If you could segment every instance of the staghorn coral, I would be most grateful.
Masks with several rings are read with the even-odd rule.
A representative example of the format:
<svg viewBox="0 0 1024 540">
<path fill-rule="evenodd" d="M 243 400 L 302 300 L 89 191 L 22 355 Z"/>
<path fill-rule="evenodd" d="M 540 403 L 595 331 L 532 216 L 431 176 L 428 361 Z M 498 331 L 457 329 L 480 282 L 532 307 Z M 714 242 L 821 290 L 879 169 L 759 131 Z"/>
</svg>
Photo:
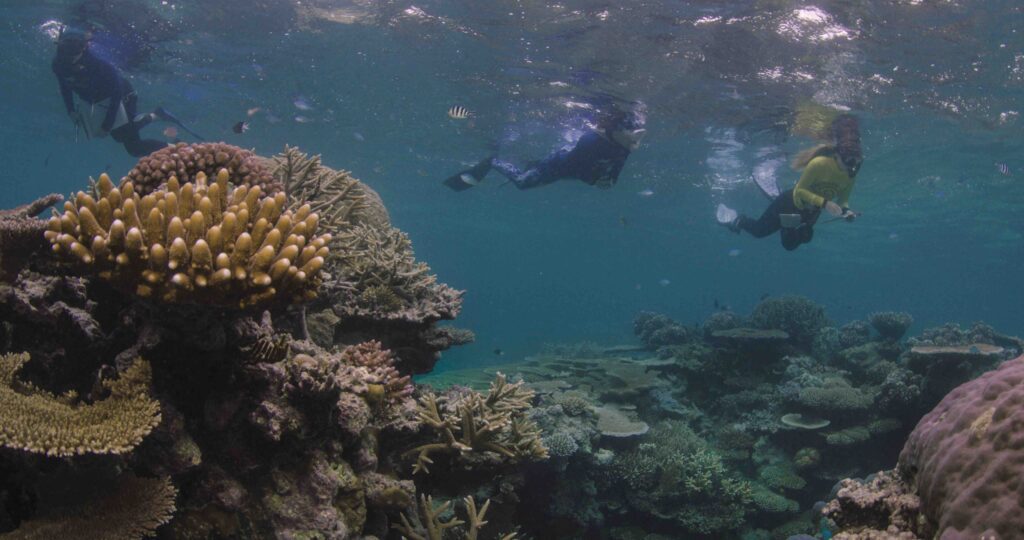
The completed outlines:
<svg viewBox="0 0 1024 540">
<path fill-rule="evenodd" d="M 768 297 L 759 303 L 754 309 L 750 317 L 751 324 L 755 327 L 765 329 L 775 329 L 785 331 L 797 344 L 810 345 L 817 335 L 819 330 L 829 324 L 824 309 L 805 297 L 799 296 Z"/>
<path fill-rule="evenodd" d="M 207 184 L 205 173 L 196 174 L 196 183 L 179 184 L 173 176 L 165 187 L 141 198 L 130 181 L 115 189 L 108 176 L 102 174 L 95 188 L 98 199 L 79 191 L 74 202 L 65 203 L 65 214 L 50 219 L 46 234 L 55 252 L 86 267 L 119 288 L 143 297 L 174 303 L 191 303 L 246 308 L 282 299 L 305 301 L 314 298 L 320 281 L 319 272 L 329 254 L 330 234 L 317 235 L 318 216 L 306 205 L 294 213 L 285 209 L 285 194 L 261 198 L 261 188 L 240 186 L 229 193 L 229 173 L 221 168 L 214 184 Z"/>
<path fill-rule="evenodd" d="M 58 506 L 47 507 L 44 513 L 22 524 L 16 531 L 1 535 L 6 540 L 45 540 L 58 539 L 95 540 L 136 540 L 152 535 L 159 526 L 168 522 L 174 513 L 176 490 L 169 478 L 141 478 L 128 473 L 122 475 L 101 494 L 94 494 L 79 505 L 70 508 Z"/>
<path fill-rule="evenodd" d="M 347 228 L 334 239 L 335 255 L 327 260 L 327 267 L 337 279 L 334 307 L 336 314 L 343 317 L 363 317 L 388 320 L 431 321 L 454 318 L 460 310 L 462 293 L 438 282 L 427 264 L 415 260 L 410 240 L 404 232 L 392 227 L 380 228 L 361 224 Z"/>
<path fill-rule="evenodd" d="M 407 457 L 416 453 L 413 473 L 429 473 L 429 465 L 433 463 L 432 455 L 438 453 L 456 453 L 461 456 L 472 453 L 492 453 L 512 462 L 524 460 L 541 460 L 549 457 L 542 441 L 539 428 L 525 416 L 535 392 L 525 387 L 523 381 L 508 384 L 505 375 L 498 373 L 486 397 L 479 393 L 471 390 L 456 392 L 440 398 L 429 392 L 421 396 L 418 416 L 421 422 L 435 431 L 441 437 L 440 441 L 421 445 L 406 452 Z"/>
<path fill-rule="evenodd" d="M 370 188 L 355 178 L 347 170 L 336 171 L 321 164 L 321 155 L 309 156 L 296 148 L 286 146 L 284 152 L 272 158 L 268 165 L 272 175 L 282 187 L 292 202 L 290 209 L 294 211 L 302 204 L 310 204 L 313 211 L 321 215 L 321 227 L 333 234 L 339 233 L 345 228 L 361 223 L 376 228 L 387 228 L 390 224 L 389 216 L 378 195 Z"/>
<path fill-rule="evenodd" d="M 237 186 L 260 187 L 260 194 L 273 195 L 282 190 L 282 186 L 261 163 L 259 157 L 247 150 L 224 143 L 178 143 L 152 153 L 140 159 L 134 168 L 122 179 L 121 186 L 128 182 L 133 184 L 135 192 L 142 196 L 154 192 L 173 177 L 181 183 L 196 182 L 201 172 L 208 177 L 213 177 L 221 170 L 226 170 L 231 184 Z"/>
<path fill-rule="evenodd" d="M 480 529 L 488 522 L 483 520 L 490 505 L 489 499 L 478 509 L 474 500 L 471 496 L 465 497 L 464 503 L 469 525 L 464 531 L 458 529 L 467 522 L 453 517 L 444 522 L 443 517 L 451 508 L 451 500 L 435 506 L 431 496 L 421 495 L 419 508 L 417 513 L 401 513 L 401 523 L 392 527 L 411 540 L 442 540 L 453 537 L 450 535 L 457 531 L 461 533 L 460 537 L 466 540 L 477 540 Z M 518 536 L 515 532 L 500 536 L 500 540 L 515 540 Z"/>
<path fill-rule="evenodd" d="M 139 359 L 115 381 L 104 380 L 102 386 L 111 392 L 108 398 L 89 404 L 75 404 L 77 395 L 71 392 L 57 396 L 17 380 L 14 376 L 29 359 L 28 354 L 8 354 L 0 358 L 0 446 L 52 456 L 69 456 L 87 454 L 124 454 L 136 447 L 160 422 L 159 403 L 151 399 L 148 394 L 151 376 L 149 363 Z"/>
</svg>

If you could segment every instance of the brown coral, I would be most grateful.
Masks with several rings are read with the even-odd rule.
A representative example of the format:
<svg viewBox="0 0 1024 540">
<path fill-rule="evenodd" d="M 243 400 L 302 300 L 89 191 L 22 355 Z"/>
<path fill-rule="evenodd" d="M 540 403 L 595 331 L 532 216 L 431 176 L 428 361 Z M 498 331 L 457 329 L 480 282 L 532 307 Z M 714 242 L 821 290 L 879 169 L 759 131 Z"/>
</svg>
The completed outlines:
<svg viewBox="0 0 1024 540">
<path fill-rule="evenodd" d="M 453 517 L 446 521 L 441 520 L 451 507 L 451 501 L 447 501 L 439 505 L 434 504 L 432 497 L 421 495 L 418 515 L 413 513 L 411 518 L 405 512 L 401 516 L 402 524 L 396 524 L 392 527 L 411 540 L 442 540 L 451 534 L 446 535 L 446 531 L 450 529 L 454 531 L 467 523 L 463 520 Z M 464 499 L 465 508 L 469 524 L 468 528 L 459 531 L 465 540 L 476 540 L 480 529 L 488 522 L 483 520 L 490 505 L 489 499 L 478 509 L 473 498 L 469 496 Z M 514 540 L 519 537 L 515 532 L 500 536 L 500 540 Z"/>
<path fill-rule="evenodd" d="M 389 214 L 376 193 L 345 170 L 338 171 L 322 165 L 320 155 L 309 156 L 295 148 L 286 146 L 285 151 L 267 162 L 272 174 L 295 205 L 307 203 L 321 216 L 321 227 L 335 235 L 344 227 L 361 224 L 377 228 L 386 228 L 390 226 Z"/>
<path fill-rule="evenodd" d="M 314 299 L 319 282 L 319 271 L 329 253 L 330 234 L 317 235 L 318 216 L 306 205 L 293 212 L 284 209 L 288 201 L 283 193 L 263 198 L 260 187 L 239 186 L 229 193 L 229 172 L 221 168 L 214 184 L 208 184 L 204 172 L 197 173 L 196 183 L 179 184 L 173 177 L 159 190 L 141 198 L 129 181 L 116 190 L 108 177 L 102 174 L 96 186 L 96 198 L 79 191 L 74 202 L 66 202 L 64 215 L 51 218 L 46 235 L 58 254 L 80 263 L 119 288 L 144 297 L 172 303 L 191 303 L 245 308 L 284 299 L 296 302 Z"/>
<path fill-rule="evenodd" d="M 140 478 L 128 473 L 117 479 L 114 487 L 102 496 L 91 498 L 82 504 L 71 508 L 48 508 L 45 514 L 22 524 L 19 529 L 2 536 L 6 540 L 45 540 L 58 539 L 95 540 L 137 540 L 151 535 L 159 526 L 169 522 L 174 512 L 176 491 L 169 478 Z"/>
<path fill-rule="evenodd" d="M 259 157 L 250 151 L 224 143 L 199 143 L 193 144 L 179 143 L 162 149 L 140 159 L 135 166 L 122 181 L 122 185 L 131 181 L 137 193 L 143 196 L 155 191 L 174 176 L 180 183 L 195 182 L 200 172 L 209 177 L 215 176 L 219 170 L 224 169 L 228 171 L 230 182 L 236 186 L 260 186 L 262 194 L 273 195 L 282 190 L 282 186 L 261 163 Z"/>
<path fill-rule="evenodd" d="M 422 472 L 429 473 L 429 465 L 433 463 L 431 455 L 438 452 L 465 454 L 490 452 L 510 461 L 547 459 L 548 453 L 541 439 L 540 429 L 523 414 L 532 407 L 530 402 L 535 393 L 521 382 L 508 384 L 504 374 L 498 373 L 486 397 L 477 392 L 470 390 L 440 398 L 429 392 L 420 398 L 419 419 L 439 435 L 440 441 L 419 446 L 407 452 L 406 455 L 416 454 L 416 461 L 413 467 L 414 473 Z"/>
<path fill-rule="evenodd" d="M 148 392 L 151 376 L 149 363 L 139 359 L 116 380 L 102 383 L 111 392 L 108 398 L 89 404 L 75 404 L 77 396 L 73 393 L 57 396 L 17 380 L 14 376 L 29 359 L 28 354 L 8 354 L 0 358 L 0 446 L 53 456 L 68 456 L 86 454 L 120 454 L 132 451 L 160 422 L 159 403 L 149 397 Z"/>
<path fill-rule="evenodd" d="M 365 368 L 369 376 L 366 382 L 367 386 L 367 392 L 364 396 L 371 402 L 378 401 L 396 404 L 412 394 L 413 388 L 410 375 L 402 376 L 396 368 L 394 355 L 390 351 L 383 348 L 379 341 L 370 341 L 348 347 L 340 353 L 343 362 L 349 365 Z M 374 398 L 379 396 L 379 400 Z"/>
<path fill-rule="evenodd" d="M 400 319 L 413 321 L 453 319 L 460 310 L 462 293 L 438 282 L 427 264 L 416 261 L 408 235 L 396 228 L 389 227 L 382 229 L 365 225 L 356 225 L 341 232 L 336 239 L 334 255 L 328 262 L 329 269 L 343 282 L 338 288 L 342 293 L 336 308 L 345 316 L 362 316 L 385 319 Z"/>
<path fill-rule="evenodd" d="M 2 266 L 3 273 L 7 275 L 16 275 L 23 264 L 28 255 L 45 246 L 43 234 L 46 228 L 46 222 L 34 217 L 53 205 L 62 201 L 63 197 L 58 194 L 50 194 L 28 204 L 13 209 L 0 211 L 0 262 Z"/>
</svg>

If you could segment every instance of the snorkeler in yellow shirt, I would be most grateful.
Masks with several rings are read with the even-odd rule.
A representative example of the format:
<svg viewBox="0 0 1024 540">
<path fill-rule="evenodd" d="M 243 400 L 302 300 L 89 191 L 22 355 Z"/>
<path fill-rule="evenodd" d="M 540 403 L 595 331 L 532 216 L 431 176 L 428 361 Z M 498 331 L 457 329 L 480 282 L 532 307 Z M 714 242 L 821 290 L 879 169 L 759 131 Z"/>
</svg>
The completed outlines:
<svg viewBox="0 0 1024 540">
<path fill-rule="evenodd" d="M 795 187 L 780 194 L 756 221 L 721 204 L 718 209 L 718 221 L 734 232 L 745 231 L 757 238 L 762 238 L 781 230 L 782 245 L 788 250 L 793 250 L 812 239 L 814 226 L 823 210 L 835 217 L 852 221 L 858 214 L 850 210 L 847 204 L 863 159 L 861 150 L 858 120 L 852 115 L 844 114 L 837 117 L 831 124 L 832 144 L 823 144 L 801 152 L 794 161 L 793 167 L 803 172 Z"/>
</svg>

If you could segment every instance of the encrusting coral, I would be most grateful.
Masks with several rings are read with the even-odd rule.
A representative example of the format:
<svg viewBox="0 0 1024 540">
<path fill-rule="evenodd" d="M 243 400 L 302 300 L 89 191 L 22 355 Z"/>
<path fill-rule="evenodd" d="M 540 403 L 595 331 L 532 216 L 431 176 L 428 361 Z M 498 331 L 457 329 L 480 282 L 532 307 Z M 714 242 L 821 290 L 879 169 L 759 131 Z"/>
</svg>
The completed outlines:
<svg viewBox="0 0 1024 540">
<path fill-rule="evenodd" d="M 425 393 L 420 399 L 418 418 L 439 435 L 440 441 L 424 444 L 408 451 L 406 455 L 417 455 L 412 471 L 429 473 L 429 466 L 434 462 L 431 456 L 438 453 L 456 453 L 460 455 L 490 453 L 512 461 L 547 459 L 548 453 L 542 441 L 539 428 L 523 414 L 531 407 L 530 401 L 535 394 L 521 381 L 509 384 L 503 374 L 498 373 L 486 397 L 479 393 L 471 390 L 456 392 L 440 398 L 432 393 Z"/>
<path fill-rule="evenodd" d="M 24 523 L 15 531 L 0 535 L 5 540 L 44 540 L 61 539 L 92 540 L 136 540 L 152 535 L 160 525 L 167 523 L 174 514 L 176 490 L 169 478 L 144 478 L 125 473 L 115 480 L 115 484 L 98 496 L 85 498 L 87 502 L 68 508 L 59 506 L 47 509 L 44 514 Z"/>
<path fill-rule="evenodd" d="M 208 185 L 205 173 L 198 172 L 195 183 L 181 184 L 172 176 L 165 187 L 141 197 L 130 181 L 116 189 L 104 173 L 96 184 L 95 197 L 79 191 L 74 202 L 66 202 L 64 214 L 50 219 L 46 234 L 56 253 L 78 263 L 119 288 L 144 297 L 174 303 L 192 303 L 245 308 L 278 300 L 307 301 L 315 297 L 320 280 L 319 272 L 329 254 L 330 234 L 317 235 L 318 216 L 306 205 L 293 212 L 285 209 L 288 200 L 283 193 L 267 198 L 259 187 L 238 186 L 229 192 L 229 173 L 223 168 L 217 173 L 216 182 Z"/>
<path fill-rule="evenodd" d="M 442 517 L 450 510 L 452 503 L 447 501 L 439 505 L 434 504 L 432 497 L 421 494 L 418 514 L 410 515 L 406 513 L 401 514 L 401 524 L 396 524 L 392 527 L 400 532 L 403 536 L 411 540 L 443 540 L 451 537 L 451 533 L 457 531 L 461 533 L 460 537 L 466 540 L 476 540 L 480 529 L 488 522 L 483 520 L 490 505 L 489 499 L 478 509 L 472 496 L 467 496 L 464 500 L 469 526 L 463 530 L 458 529 L 467 522 L 453 517 L 444 522 Z M 514 540 L 519 537 L 515 532 L 501 536 L 499 540 Z"/>
<path fill-rule="evenodd" d="M 142 157 L 122 181 L 121 186 L 131 181 L 137 193 L 143 196 L 155 191 L 174 176 L 181 183 L 195 182 L 201 172 L 208 177 L 212 177 L 222 170 L 226 170 L 229 175 L 229 181 L 236 186 L 259 186 L 263 193 L 272 195 L 282 190 L 282 185 L 274 179 L 270 173 L 262 164 L 259 157 L 247 150 L 224 143 L 177 143 Z"/>
<path fill-rule="evenodd" d="M 139 359 L 115 380 L 104 380 L 103 385 L 110 393 L 109 397 L 90 404 L 75 404 L 77 396 L 73 393 L 57 396 L 16 380 L 15 375 L 29 359 L 27 354 L 7 354 L 0 359 L 0 445 L 29 452 L 55 456 L 69 456 L 85 454 L 121 454 L 131 451 L 160 423 L 160 405 L 148 395 L 151 376 L 149 363 Z"/>
</svg>

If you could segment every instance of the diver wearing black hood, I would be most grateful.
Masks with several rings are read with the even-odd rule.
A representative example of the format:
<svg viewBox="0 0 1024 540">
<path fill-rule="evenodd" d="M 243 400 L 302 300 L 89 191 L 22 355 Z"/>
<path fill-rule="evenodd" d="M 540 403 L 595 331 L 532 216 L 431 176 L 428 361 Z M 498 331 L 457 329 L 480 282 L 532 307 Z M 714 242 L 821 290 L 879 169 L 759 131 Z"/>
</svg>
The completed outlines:
<svg viewBox="0 0 1024 540">
<path fill-rule="evenodd" d="M 462 191 L 479 184 L 492 168 L 497 170 L 519 189 L 523 190 L 550 184 L 561 179 L 574 178 L 601 188 L 608 188 L 615 184 L 631 152 L 636 149 L 646 132 L 644 128 L 644 117 L 641 106 L 640 110 L 625 112 L 613 107 L 610 113 L 606 114 L 595 129 L 582 135 L 575 143 L 558 150 L 542 160 L 530 163 L 525 170 L 510 162 L 492 157 L 487 158 L 471 168 L 449 177 L 444 183 L 453 190 Z"/>
<path fill-rule="evenodd" d="M 67 112 L 77 126 L 83 128 L 89 138 L 102 137 L 109 133 L 114 140 L 123 144 L 128 153 L 138 158 L 165 147 L 167 143 L 158 140 L 141 138 L 139 131 L 154 120 L 159 119 L 181 124 L 161 107 L 148 114 L 137 114 L 137 96 L 130 82 L 123 77 L 114 65 L 97 56 L 90 48 L 90 33 L 79 30 L 64 28 L 58 39 L 56 54 L 52 63 L 52 69 L 58 80 L 61 93 Z M 75 95 L 82 103 L 76 105 Z"/>
</svg>

